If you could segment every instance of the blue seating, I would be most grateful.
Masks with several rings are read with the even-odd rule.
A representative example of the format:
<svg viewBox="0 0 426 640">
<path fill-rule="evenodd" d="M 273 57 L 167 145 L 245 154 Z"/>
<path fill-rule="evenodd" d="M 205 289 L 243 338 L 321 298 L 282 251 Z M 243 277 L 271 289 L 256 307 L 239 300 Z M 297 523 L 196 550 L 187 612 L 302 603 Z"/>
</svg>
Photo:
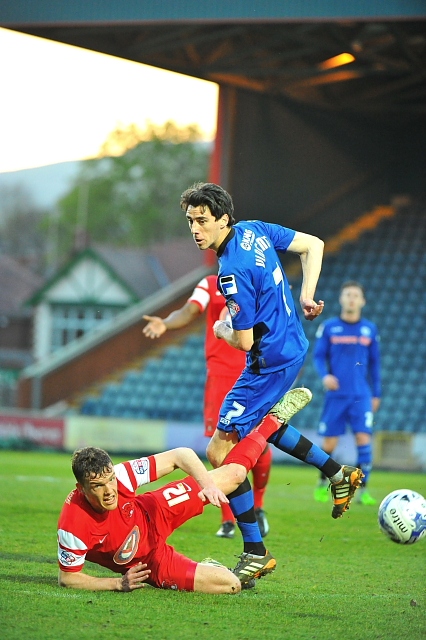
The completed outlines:
<svg viewBox="0 0 426 640">
<path fill-rule="evenodd" d="M 81 407 L 81 413 L 84 415 L 95 415 L 96 408 L 98 404 L 98 398 L 94 397 L 87 397 L 83 402 L 83 403 Z"/>
</svg>

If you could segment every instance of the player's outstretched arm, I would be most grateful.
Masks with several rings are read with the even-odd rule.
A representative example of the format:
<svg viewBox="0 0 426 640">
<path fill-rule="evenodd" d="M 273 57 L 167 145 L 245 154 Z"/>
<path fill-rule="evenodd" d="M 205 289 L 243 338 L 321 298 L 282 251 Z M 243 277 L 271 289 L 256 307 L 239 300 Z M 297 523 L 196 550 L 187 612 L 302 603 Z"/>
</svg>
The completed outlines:
<svg viewBox="0 0 426 640">
<path fill-rule="evenodd" d="M 142 330 L 145 336 L 152 339 L 159 338 L 168 330 L 178 329 L 186 326 L 192 322 L 201 312 L 200 307 L 195 303 L 191 302 L 187 302 L 184 306 L 179 309 L 172 312 L 164 319 L 160 317 L 144 315 L 143 317 L 148 323 Z"/>
<path fill-rule="evenodd" d="M 81 571 L 77 572 L 65 572 L 60 569 L 58 579 L 59 586 L 77 589 L 84 589 L 94 591 L 121 591 L 128 592 L 137 589 L 143 588 L 151 572 L 145 564 L 140 563 L 129 569 L 124 576 L 100 578 L 89 575 Z"/>
</svg>

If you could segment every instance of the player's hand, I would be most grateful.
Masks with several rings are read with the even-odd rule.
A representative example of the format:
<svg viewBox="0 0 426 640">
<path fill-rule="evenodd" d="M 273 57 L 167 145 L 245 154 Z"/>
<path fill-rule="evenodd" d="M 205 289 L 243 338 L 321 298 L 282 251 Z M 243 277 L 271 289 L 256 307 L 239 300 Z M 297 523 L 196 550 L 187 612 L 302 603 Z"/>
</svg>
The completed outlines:
<svg viewBox="0 0 426 640">
<path fill-rule="evenodd" d="M 229 501 L 225 494 L 217 487 L 214 485 L 204 488 L 199 492 L 198 496 L 203 502 L 207 501 L 214 505 L 214 506 L 221 507 L 222 504 L 228 504 Z"/>
<path fill-rule="evenodd" d="M 324 376 L 322 381 L 323 383 L 324 389 L 328 391 L 335 391 L 339 389 L 339 381 L 337 377 L 331 374 L 326 374 L 328 375 Z"/>
<path fill-rule="evenodd" d="M 300 301 L 305 320 L 313 320 L 321 314 L 324 307 L 324 303 L 321 299 L 318 303 L 311 299 L 302 299 Z"/>
<path fill-rule="evenodd" d="M 226 330 L 229 330 L 231 327 L 229 323 L 224 321 L 218 320 L 214 322 L 213 329 L 213 330 L 215 337 L 219 339 L 223 338 Z"/>
<path fill-rule="evenodd" d="M 154 339 L 158 338 L 166 332 L 167 328 L 162 318 L 154 316 L 143 315 L 143 319 L 148 321 L 148 323 L 142 330 L 145 336 L 149 338 Z"/>
<path fill-rule="evenodd" d="M 148 579 L 151 572 L 151 570 L 146 568 L 148 566 L 145 564 L 139 563 L 131 568 L 122 576 L 121 581 L 121 591 L 125 592 L 129 592 L 133 590 L 142 588 L 145 586 L 144 582 Z"/>
</svg>

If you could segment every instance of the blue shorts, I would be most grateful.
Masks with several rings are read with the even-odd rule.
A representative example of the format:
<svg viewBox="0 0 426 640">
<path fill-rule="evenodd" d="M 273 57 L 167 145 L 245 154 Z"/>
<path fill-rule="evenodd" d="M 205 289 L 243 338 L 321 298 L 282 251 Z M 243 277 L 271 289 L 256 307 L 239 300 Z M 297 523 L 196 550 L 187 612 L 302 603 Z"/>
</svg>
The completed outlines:
<svg viewBox="0 0 426 640">
<path fill-rule="evenodd" d="M 344 397 L 334 396 L 329 393 L 327 393 L 318 429 L 318 433 L 323 436 L 330 437 L 344 435 L 348 424 L 351 428 L 353 433 L 357 433 L 362 432 L 371 434 L 373 423 L 372 400 L 371 396 Z"/>
<path fill-rule="evenodd" d="M 223 401 L 219 415 L 218 429 L 227 432 L 236 432 L 240 440 L 253 430 L 261 421 L 273 406 L 285 393 L 291 389 L 303 364 L 305 357 L 287 368 L 276 372 L 264 374 L 255 374 L 245 369 Z"/>
</svg>

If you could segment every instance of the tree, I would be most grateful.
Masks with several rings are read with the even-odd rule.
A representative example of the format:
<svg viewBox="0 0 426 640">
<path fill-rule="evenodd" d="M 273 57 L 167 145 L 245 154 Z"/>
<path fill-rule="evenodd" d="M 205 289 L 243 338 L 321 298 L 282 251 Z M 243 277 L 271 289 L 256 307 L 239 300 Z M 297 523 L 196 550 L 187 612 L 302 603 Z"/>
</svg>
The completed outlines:
<svg viewBox="0 0 426 640">
<path fill-rule="evenodd" d="M 171 121 L 160 127 L 149 124 L 145 130 L 138 129 L 135 125 L 112 132 L 102 147 L 100 157 L 82 163 L 81 170 L 70 191 L 58 203 L 60 235 L 63 239 L 62 250 L 70 250 L 76 229 L 87 233 L 92 241 L 131 246 L 140 246 L 187 234 L 186 220 L 179 210 L 179 198 L 184 189 L 195 181 L 206 181 L 210 151 L 209 144 L 201 142 L 201 134 L 195 125 L 181 129 Z"/>
<path fill-rule="evenodd" d="M 37 207 L 27 189 L 21 184 L 17 184 L 12 187 L 2 187 L 0 191 L 0 198 L 2 202 L 2 212 L 0 224 L 0 250 L 9 255 L 36 272 L 43 273 L 45 266 L 45 261 L 48 241 L 42 227 L 42 221 L 47 212 Z"/>
</svg>

